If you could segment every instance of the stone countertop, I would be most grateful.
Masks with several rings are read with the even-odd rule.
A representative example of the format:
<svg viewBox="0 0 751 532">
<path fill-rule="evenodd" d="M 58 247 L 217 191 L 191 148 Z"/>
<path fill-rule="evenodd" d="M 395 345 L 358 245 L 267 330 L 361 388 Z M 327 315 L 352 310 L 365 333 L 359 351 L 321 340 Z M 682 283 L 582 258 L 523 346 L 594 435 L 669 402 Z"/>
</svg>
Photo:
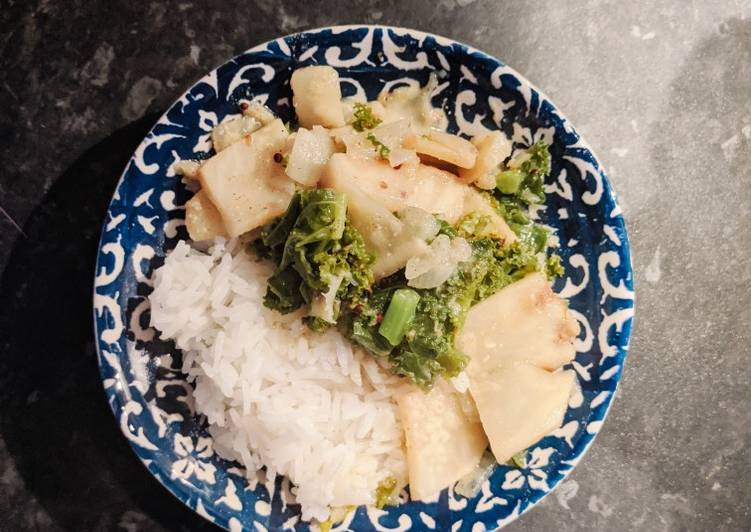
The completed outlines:
<svg viewBox="0 0 751 532">
<path fill-rule="evenodd" d="M 751 530 L 751 372 L 748 365 L 751 300 L 751 0 L 705 2 L 539 1 L 528 4 L 487 0 L 299 2 L 258 0 L 230 6 L 228 2 L 117 2 L 5 0 L 0 11 L 0 272 L 0 530 L 213 530 L 211 526 L 185 508 L 148 474 L 129 449 L 105 403 L 97 371 L 91 327 L 91 288 L 98 231 L 121 168 L 157 116 L 198 77 L 231 56 L 269 38 L 307 28 L 357 21 L 413 27 L 449 36 L 492 53 L 524 74 L 552 98 L 599 154 L 623 204 L 633 246 L 637 291 L 635 331 L 624 379 L 606 424 L 584 460 L 558 489 L 508 531 L 647 530 Z"/>
</svg>

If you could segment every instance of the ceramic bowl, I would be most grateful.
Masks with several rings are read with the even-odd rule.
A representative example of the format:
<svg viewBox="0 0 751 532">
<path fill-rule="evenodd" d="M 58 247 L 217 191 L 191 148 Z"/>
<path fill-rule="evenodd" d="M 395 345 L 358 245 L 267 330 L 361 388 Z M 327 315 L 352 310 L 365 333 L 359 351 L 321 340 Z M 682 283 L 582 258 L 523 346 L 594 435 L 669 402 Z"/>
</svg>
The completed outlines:
<svg viewBox="0 0 751 532">
<path fill-rule="evenodd" d="M 500 465 L 475 497 L 467 499 L 446 489 L 433 501 L 410 502 L 380 510 L 360 506 L 338 529 L 377 530 L 437 529 L 442 531 L 497 529 L 531 508 L 572 470 L 601 428 L 623 369 L 634 308 L 633 277 L 625 223 L 608 179 L 592 151 L 547 97 L 501 61 L 461 43 L 418 31 L 383 26 L 348 26 L 317 29 L 273 40 L 246 51 L 200 79 L 169 108 L 138 147 L 118 183 L 102 230 L 94 292 L 94 321 L 101 375 L 108 400 L 123 433 L 144 465 L 174 496 L 209 520 L 229 530 L 307 530 L 311 525 L 300 520 L 299 508 L 292 501 L 288 479 L 266 479 L 262 472 L 250 483 L 238 465 L 218 457 L 190 399 L 192 389 L 178 369 L 180 354 L 171 344 L 160 341 L 149 323 L 150 274 L 179 239 L 186 238 L 183 205 L 191 195 L 171 168 L 176 159 L 210 157 L 209 131 L 227 114 L 237 113 L 239 99 L 253 99 L 266 104 L 286 120 L 293 118 L 289 80 L 293 69 L 312 64 L 328 64 L 339 70 L 344 96 L 359 94 L 373 100 L 379 92 L 405 84 L 426 83 L 431 72 L 438 72 L 441 84 L 433 102 L 447 110 L 451 129 L 470 136 L 486 129 L 500 129 L 519 146 L 528 146 L 542 138 L 551 143 L 552 171 L 546 185 L 547 200 L 538 217 L 556 230 L 566 274 L 556 282 L 555 290 L 570 301 L 571 311 L 581 325 L 573 364 L 582 392 L 572 398 L 562 427 L 530 447 L 528 466 L 520 470 Z"/>
</svg>

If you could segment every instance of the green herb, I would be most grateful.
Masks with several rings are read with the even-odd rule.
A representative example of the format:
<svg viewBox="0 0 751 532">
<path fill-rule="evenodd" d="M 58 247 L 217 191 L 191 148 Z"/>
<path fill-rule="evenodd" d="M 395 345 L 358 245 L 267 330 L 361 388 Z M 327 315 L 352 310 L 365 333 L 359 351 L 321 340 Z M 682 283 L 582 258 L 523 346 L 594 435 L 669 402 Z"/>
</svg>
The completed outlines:
<svg viewBox="0 0 751 532">
<path fill-rule="evenodd" d="M 511 460 L 513 464 L 517 467 L 522 469 L 527 467 L 526 450 L 518 452 L 512 456 Z"/>
<path fill-rule="evenodd" d="M 269 281 L 264 301 L 265 306 L 287 314 L 306 304 L 323 303 L 311 306 L 319 311 L 306 319 L 308 325 L 315 330 L 322 330 L 329 324 L 335 323 L 343 304 L 354 307 L 362 296 L 370 291 L 373 282 L 372 271 L 373 257 L 367 251 L 362 237 L 357 230 L 346 221 L 346 195 L 331 189 L 297 190 L 284 215 L 265 228 L 252 246 L 258 256 L 272 260 L 277 265 Z M 328 292 L 333 282 L 339 284 L 334 292 Z"/>
<path fill-rule="evenodd" d="M 282 158 L 281 164 L 283 168 L 287 168 L 287 167 L 289 163 L 289 154 L 285 154 Z"/>
<path fill-rule="evenodd" d="M 380 158 L 385 159 L 389 158 L 390 150 L 387 146 L 377 139 L 373 133 L 368 133 L 367 139 L 374 147 L 376 151 Z"/>
<path fill-rule="evenodd" d="M 358 102 L 354 104 L 354 119 L 352 123 L 352 126 L 356 131 L 361 132 L 367 129 L 372 129 L 379 125 L 382 121 L 382 120 L 374 115 L 372 109 L 369 105 Z"/>
<path fill-rule="evenodd" d="M 415 315 L 415 311 L 420 297 L 414 290 L 403 288 L 395 291 L 393 295 L 378 331 L 380 335 L 387 339 L 392 346 L 398 345 L 402 340 Z"/>
<path fill-rule="evenodd" d="M 393 499 L 397 485 L 397 479 L 392 476 L 388 476 L 379 483 L 376 489 L 375 496 L 375 508 L 381 509 Z"/>
</svg>

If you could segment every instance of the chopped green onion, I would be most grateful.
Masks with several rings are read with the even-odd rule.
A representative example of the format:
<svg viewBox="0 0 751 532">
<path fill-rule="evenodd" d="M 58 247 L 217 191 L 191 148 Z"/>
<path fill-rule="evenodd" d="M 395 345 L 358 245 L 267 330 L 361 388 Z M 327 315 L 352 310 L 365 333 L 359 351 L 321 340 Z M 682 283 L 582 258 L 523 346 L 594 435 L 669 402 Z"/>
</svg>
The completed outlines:
<svg viewBox="0 0 751 532">
<path fill-rule="evenodd" d="M 398 289 L 394 293 L 378 330 L 379 334 L 388 340 L 390 344 L 395 346 L 400 344 L 415 315 L 417 305 L 420 298 L 419 294 L 413 290 L 409 289 Z"/>
<path fill-rule="evenodd" d="M 517 193 L 525 176 L 523 171 L 516 169 L 501 171 L 496 177 L 496 183 L 499 190 L 505 194 L 513 194 Z"/>
</svg>

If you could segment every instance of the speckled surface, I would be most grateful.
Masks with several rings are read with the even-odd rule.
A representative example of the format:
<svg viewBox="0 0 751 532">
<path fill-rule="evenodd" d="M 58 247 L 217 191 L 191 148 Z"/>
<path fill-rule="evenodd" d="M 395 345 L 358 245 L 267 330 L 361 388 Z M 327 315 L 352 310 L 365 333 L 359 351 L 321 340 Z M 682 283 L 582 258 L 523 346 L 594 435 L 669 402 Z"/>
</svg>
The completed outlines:
<svg viewBox="0 0 751 532">
<path fill-rule="evenodd" d="M 517 2 L 450 0 L 435 2 L 299 2 L 251 1 L 240 4 L 196 2 L 5 1 L 0 1 L 0 321 L 0 530 L 214 530 L 173 498 L 142 468 L 122 437 L 105 402 L 96 368 L 91 325 L 91 286 L 98 229 L 119 173 L 142 136 L 173 99 L 206 71 L 240 51 L 275 36 L 310 27 L 349 22 L 397 24 L 447 35 L 492 53 L 526 75 L 555 101 L 599 154 L 620 196 L 631 234 L 637 282 L 637 315 L 630 357 L 615 405 L 595 444 L 571 476 L 537 508 L 509 527 L 510 531 L 571 530 L 751 530 L 751 353 L 751 8 L 751 0 L 715 2 L 536 1 L 531 9 Z"/>
</svg>

